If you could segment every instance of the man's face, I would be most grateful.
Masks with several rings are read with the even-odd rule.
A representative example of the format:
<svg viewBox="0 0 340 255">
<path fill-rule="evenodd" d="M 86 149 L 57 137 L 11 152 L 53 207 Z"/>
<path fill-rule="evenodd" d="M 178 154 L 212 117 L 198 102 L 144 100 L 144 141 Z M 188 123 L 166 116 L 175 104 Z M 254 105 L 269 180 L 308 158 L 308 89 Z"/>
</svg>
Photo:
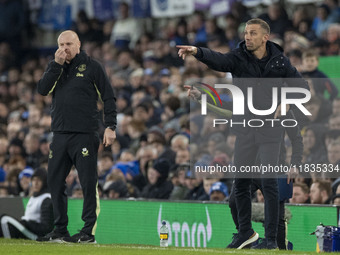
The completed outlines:
<svg viewBox="0 0 340 255">
<path fill-rule="evenodd" d="M 219 181 L 219 179 L 204 179 L 203 182 L 204 189 L 207 195 L 208 194 L 209 194 L 210 189 L 212 185 L 213 183 L 214 185 L 214 183 Z"/>
<path fill-rule="evenodd" d="M 315 145 L 315 136 L 313 131 L 309 130 L 306 130 L 308 131 L 304 134 L 303 139 L 303 145 L 304 145 L 306 149 L 312 149 Z"/>
<path fill-rule="evenodd" d="M 339 162 L 340 158 L 340 146 L 335 144 L 336 145 L 329 145 L 328 148 L 327 152 L 328 156 L 328 159 L 329 163 L 333 164 L 337 164 L 335 163 Z"/>
<path fill-rule="evenodd" d="M 320 185 L 318 183 L 314 183 L 311 185 L 310 194 L 310 199 L 312 204 L 322 204 L 322 198 L 320 190 L 318 186 Z"/>
<path fill-rule="evenodd" d="M 67 64 L 68 63 L 80 52 L 80 42 L 78 38 L 75 33 L 70 32 L 66 31 L 59 36 L 58 41 L 58 47 L 63 50 L 67 53 L 66 60 Z"/>
<path fill-rule="evenodd" d="M 190 161 L 190 155 L 189 150 L 179 150 L 176 152 L 176 156 L 175 160 L 176 164 L 182 164 Z"/>
<path fill-rule="evenodd" d="M 40 192 L 40 189 L 41 191 L 43 185 L 43 181 L 39 178 L 37 177 L 33 177 L 31 183 L 32 181 L 32 191 L 35 192 Z"/>
<path fill-rule="evenodd" d="M 293 187 L 293 195 L 291 201 L 291 203 L 305 203 L 307 200 L 309 195 L 308 193 L 304 193 L 302 189 L 300 188 L 302 187 L 295 186 L 297 187 Z"/>
<path fill-rule="evenodd" d="M 210 196 L 210 201 L 224 201 L 225 197 L 225 195 L 220 191 L 213 191 Z"/>
<path fill-rule="evenodd" d="M 152 185 L 156 184 L 157 183 L 158 179 L 160 176 L 159 172 L 153 168 L 149 168 L 147 174 L 149 183 Z"/>
<path fill-rule="evenodd" d="M 340 116 L 335 116 L 337 117 L 330 118 L 329 121 L 329 128 L 332 130 L 340 130 Z"/>
<path fill-rule="evenodd" d="M 259 24 L 249 24 L 251 25 L 246 25 L 245 30 L 245 41 L 247 50 L 252 51 L 250 52 L 258 50 L 260 47 L 266 44 L 269 35 L 263 30 Z"/>
</svg>

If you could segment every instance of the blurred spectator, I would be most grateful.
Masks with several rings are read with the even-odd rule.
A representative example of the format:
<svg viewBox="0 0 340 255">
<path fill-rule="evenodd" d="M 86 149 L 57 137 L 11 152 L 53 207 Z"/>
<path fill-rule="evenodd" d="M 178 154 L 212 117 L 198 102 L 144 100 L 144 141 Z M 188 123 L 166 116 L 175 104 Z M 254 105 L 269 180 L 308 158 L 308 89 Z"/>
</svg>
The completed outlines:
<svg viewBox="0 0 340 255">
<path fill-rule="evenodd" d="M 130 8 L 128 4 L 124 2 L 122 2 L 119 7 L 119 18 L 114 24 L 112 31 L 110 40 L 113 45 L 117 48 L 129 48 L 133 49 L 141 33 L 141 29 L 138 22 L 135 18 L 129 17 L 129 8 Z"/>
<path fill-rule="evenodd" d="M 204 178 L 203 180 L 204 194 L 202 194 L 199 198 L 198 196 L 198 200 L 210 200 L 210 191 L 212 187 L 213 184 L 220 181 L 221 180 L 214 178 L 210 178 L 211 177 L 207 178 Z"/>
<path fill-rule="evenodd" d="M 72 168 L 70 172 L 66 178 L 66 192 L 68 196 L 72 196 L 74 186 L 75 187 L 78 183 L 79 185 L 78 175 L 77 170 L 76 172 L 75 168 Z"/>
<path fill-rule="evenodd" d="M 128 189 L 124 181 L 119 180 L 114 182 L 106 189 L 105 193 L 106 192 L 108 198 L 111 199 L 125 198 L 128 197 Z"/>
<path fill-rule="evenodd" d="M 260 189 L 259 188 L 256 192 L 255 197 L 255 201 L 258 203 L 264 203 L 264 197 Z"/>
<path fill-rule="evenodd" d="M 186 171 L 190 171 L 189 166 L 189 164 L 181 164 L 183 165 L 178 165 L 176 170 L 173 172 L 171 177 L 171 181 L 174 187 L 170 195 L 169 199 L 172 200 L 180 200 L 185 199 L 189 191 L 189 190 L 185 183 L 186 181 Z"/>
<path fill-rule="evenodd" d="M 0 25 L 0 43 L 5 41 L 12 47 L 15 52 L 19 53 L 22 46 L 22 39 L 21 34 L 23 30 L 25 23 L 25 16 L 23 10 L 23 4 L 18 0 L 0 0 L 0 14 L 1 18 Z"/>
<path fill-rule="evenodd" d="M 173 184 L 169 181 L 167 179 L 169 173 L 170 165 L 168 161 L 163 159 L 153 161 L 149 161 L 146 168 L 147 172 L 147 184 L 141 193 L 141 197 L 146 198 L 163 199 L 167 199 L 169 198 L 173 188 Z"/>
<path fill-rule="evenodd" d="M 52 206 L 51 197 L 47 190 L 47 174 L 46 170 L 42 168 L 37 168 L 34 172 L 32 176 L 32 184 L 31 191 L 32 195 L 30 198 L 26 207 L 24 216 L 18 221 L 10 216 L 4 215 L 0 217 L 1 220 L 0 237 L 11 238 L 20 238 L 36 240 L 37 236 L 43 236 L 49 232 L 53 229 L 53 210 Z"/>
<path fill-rule="evenodd" d="M 176 153 L 167 146 L 166 145 L 166 141 L 165 139 L 163 130 L 156 126 L 153 126 L 149 131 L 147 135 L 147 140 L 148 144 L 152 145 L 157 151 L 157 158 L 160 159 L 165 159 L 169 162 L 170 166 L 170 167 L 175 164 Z"/>
<path fill-rule="evenodd" d="M 293 186 L 293 194 L 291 200 L 290 198 L 290 203 L 294 203 L 298 204 L 309 203 L 309 189 L 307 185 L 303 183 L 294 183 Z"/>
<path fill-rule="evenodd" d="M 176 45 L 189 45 L 189 41 L 187 35 L 188 35 L 187 28 L 187 22 L 183 19 L 182 19 L 177 23 L 175 35 L 174 37 L 174 41 Z"/>
<path fill-rule="evenodd" d="M 324 3 L 329 7 L 330 11 L 329 19 L 334 23 L 336 23 L 340 22 L 340 8 L 338 4 L 338 0 L 325 0 Z"/>
<path fill-rule="evenodd" d="M 155 160 L 157 157 L 157 150 L 153 147 L 149 145 L 148 146 L 142 147 L 138 150 L 137 154 L 137 158 L 139 161 L 139 166 L 140 172 L 138 175 L 134 176 L 131 183 L 138 188 L 139 191 L 142 191 L 145 186 L 146 186 L 147 182 L 147 162 L 151 160 Z"/>
<path fill-rule="evenodd" d="M 316 94 L 321 96 L 322 97 L 323 96 L 325 91 L 329 92 L 330 97 L 330 101 L 337 97 L 338 93 L 338 90 L 334 84 L 324 73 L 319 70 L 318 69 L 319 62 L 319 58 L 317 54 L 313 51 L 305 51 L 302 55 L 302 76 L 306 78 L 311 78 L 313 83 L 313 88 Z"/>
<path fill-rule="evenodd" d="M 179 165 L 187 163 L 189 163 L 190 159 L 190 153 L 188 149 L 180 149 L 176 152 L 176 156 L 175 163 Z"/>
<path fill-rule="evenodd" d="M 1 197 L 5 197 L 9 196 L 8 187 L 6 185 L 2 184 L 0 184 L 0 199 Z"/>
<path fill-rule="evenodd" d="M 293 50 L 292 50 L 287 53 L 287 57 L 288 57 L 291 63 L 297 70 L 301 72 L 303 70 L 302 67 L 302 52 L 300 50 L 296 49 L 295 49 Z"/>
<path fill-rule="evenodd" d="M 326 148 L 328 148 L 329 144 L 333 142 L 334 142 L 340 138 L 340 130 L 328 130 L 325 134 L 324 143 Z"/>
<path fill-rule="evenodd" d="M 199 46 L 205 45 L 205 44 L 207 40 L 207 35 L 205 27 L 205 19 L 204 14 L 200 12 L 196 12 L 192 17 L 192 18 L 189 25 L 193 32 L 194 32 L 193 37 L 195 38 L 189 38 L 189 40 L 190 44 L 194 43 L 196 45 L 201 45 Z"/>
<path fill-rule="evenodd" d="M 326 34 L 327 32 L 326 37 L 328 44 L 329 42 L 328 48 L 326 52 L 326 55 L 338 55 L 340 48 L 340 25 L 338 24 L 330 24 L 328 28 Z"/>
<path fill-rule="evenodd" d="M 182 150 L 188 149 L 189 143 L 189 138 L 184 135 L 175 135 L 171 140 L 171 149 L 175 152 L 177 153 L 177 151 Z"/>
<path fill-rule="evenodd" d="M 29 192 L 31 180 L 31 178 L 34 172 L 32 168 L 24 168 L 20 173 L 18 177 L 19 178 L 20 190 L 20 196 L 25 197 L 29 196 L 30 195 Z"/>
<path fill-rule="evenodd" d="M 13 138 L 10 142 L 8 149 L 9 155 L 10 157 L 17 156 L 25 156 L 25 149 L 24 149 L 22 140 L 21 140 L 18 138 Z"/>
<path fill-rule="evenodd" d="M 26 153 L 26 161 L 27 165 L 33 168 L 39 167 L 40 161 L 41 157 L 42 159 L 42 154 L 40 150 L 40 139 L 38 135 L 37 134 L 29 133 L 25 136 L 24 145 Z"/>
<path fill-rule="evenodd" d="M 72 190 L 72 194 L 71 197 L 74 198 L 83 198 L 83 192 L 82 188 L 80 184 L 76 184 L 73 188 Z"/>
<path fill-rule="evenodd" d="M 329 129 L 332 130 L 340 130 L 340 114 L 332 114 L 329 118 L 328 122 L 329 126 Z"/>
<path fill-rule="evenodd" d="M 109 152 L 103 151 L 105 152 L 101 152 L 98 158 L 98 182 L 102 185 L 103 185 L 108 174 L 109 174 L 112 167 L 114 163 L 112 154 Z"/>
<path fill-rule="evenodd" d="M 229 194 L 227 186 L 224 183 L 220 182 L 215 182 L 211 187 L 209 192 L 210 200 L 211 201 L 224 201 L 228 198 Z"/>
<path fill-rule="evenodd" d="M 286 12 L 280 4 L 281 3 L 272 3 L 268 8 L 268 12 L 263 14 L 258 17 L 262 19 L 268 23 L 270 27 L 271 31 L 271 36 L 274 37 L 283 37 L 285 30 L 291 26 L 291 22 L 289 20 Z"/>
<path fill-rule="evenodd" d="M 340 162 L 340 141 L 338 140 L 331 142 L 327 147 L 328 162 L 334 166 L 339 166 Z"/>
<path fill-rule="evenodd" d="M 305 104 L 306 108 L 306 109 L 312 114 L 307 116 L 308 119 L 310 124 L 326 124 L 329 116 L 331 115 L 332 107 L 330 102 L 321 96 L 315 95 L 316 96 L 312 96 L 310 100 Z M 311 92 L 311 94 L 313 94 L 314 88 L 313 83 L 312 85 L 311 80 L 309 80 L 308 84 L 309 84 Z"/>
<path fill-rule="evenodd" d="M 332 17 L 330 16 L 331 12 L 331 11 L 328 5 L 324 4 L 321 4 L 317 9 L 317 15 L 314 19 L 313 21 L 312 28 L 317 36 L 317 37 L 321 38 L 327 30 L 330 24 L 333 23 Z"/>
<path fill-rule="evenodd" d="M 306 158 L 304 162 L 306 164 L 312 164 L 325 163 L 327 160 L 327 154 L 322 140 L 325 129 L 323 126 L 319 125 L 313 125 L 306 128 L 303 137 L 303 142 Z"/>
<path fill-rule="evenodd" d="M 311 204 L 328 204 L 330 203 L 331 193 L 331 184 L 327 181 L 325 181 L 319 180 L 312 183 L 310 190 L 310 196 Z"/>
</svg>

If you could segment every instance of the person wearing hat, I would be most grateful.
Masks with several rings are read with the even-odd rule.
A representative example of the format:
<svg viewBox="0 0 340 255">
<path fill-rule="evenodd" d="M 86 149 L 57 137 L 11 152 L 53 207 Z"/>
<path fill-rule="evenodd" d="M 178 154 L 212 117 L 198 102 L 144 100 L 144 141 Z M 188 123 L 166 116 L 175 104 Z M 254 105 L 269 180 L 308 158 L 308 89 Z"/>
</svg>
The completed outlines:
<svg viewBox="0 0 340 255">
<path fill-rule="evenodd" d="M 210 201 L 225 201 L 226 199 L 229 195 L 228 189 L 226 185 L 224 183 L 220 182 L 215 182 L 211 187 L 209 193 Z"/>
<path fill-rule="evenodd" d="M 171 193 L 173 188 L 173 184 L 167 180 L 169 172 L 170 166 L 168 160 L 164 159 L 160 159 L 153 161 L 149 161 L 147 164 L 147 180 L 148 184 L 144 188 L 140 196 L 144 198 L 155 199 L 168 199 Z"/>
<path fill-rule="evenodd" d="M 30 198 L 26 207 L 25 213 L 21 220 L 19 221 L 11 216 L 5 215 L 0 216 L 0 237 L 11 238 L 21 238 L 35 240 L 40 236 L 43 236 L 53 230 L 53 209 L 51 200 L 51 196 L 47 189 L 47 171 L 43 168 L 37 168 L 32 175 L 31 180 L 31 191 L 33 195 Z M 22 175 L 27 174 L 25 173 L 21 173 Z"/>
<path fill-rule="evenodd" d="M 128 188 L 125 182 L 121 180 L 116 180 L 118 181 L 114 181 L 105 191 L 105 193 L 109 199 L 113 199 L 124 198 L 128 196 Z"/>
<path fill-rule="evenodd" d="M 25 197 L 26 197 L 29 195 L 29 191 L 31 180 L 31 176 L 32 178 L 33 172 L 34 172 L 32 168 L 28 167 L 24 169 L 20 172 L 19 176 L 19 182 L 20 196 Z"/>
</svg>

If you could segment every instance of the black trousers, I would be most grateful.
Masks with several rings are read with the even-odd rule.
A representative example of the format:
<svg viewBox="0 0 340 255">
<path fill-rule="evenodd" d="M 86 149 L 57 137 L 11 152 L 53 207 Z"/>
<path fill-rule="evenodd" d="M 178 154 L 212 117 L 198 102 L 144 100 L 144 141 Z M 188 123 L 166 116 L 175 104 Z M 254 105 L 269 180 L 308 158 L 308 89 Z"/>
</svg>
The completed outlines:
<svg viewBox="0 0 340 255">
<path fill-rule="evenodd" d="M 50 148 L 50 152 L 48 164 L 48 184 L 50 191 L 53 205 L 54 217 L 54 221 L 57 231 L 64 234 L 67 230 L 68 221 L 67 210 L 67 203 L 66 184 L 65 180 L 73 165 L 76 167 L 83 192 L 84 199 L 82 215 L 82 219 L 85 223 L 82 232 L 93 235 L 95 234 L 97 218 L 100 210 L 99 199 L 97 188 L 98 183 L 97 166 L 97 159 L 99 143 L 99 138 L 97 133 L 54 133 L 53 139 Z"/>
<path fill-rule="evenodd" d="M 284 201 L 280 201 L 279 204 L 279 217 L 277 235 L 277 242 L 278 248 L 282 250 L 286 250 L 287 249 L 286 242 L 286 231 L 285 210 L 285 205 Z M 231 192 L 229 198 L 229 205 L 231 212 L 233 220 L 237 230 L 239 230 L 238 218 L 238 214 L 236 205 L 235 196 L 235 190 L 234 192 L 235 185 L 233 184 Z M 258 189 L 260 189 L 262 193 L 262 188 L 261 179 L 253 179 L 253 181 L 251 187 L 251 196 L 253 196 Z"/>
<path fill-rule="evenodd" d="M 258 156 L 262 165 L 267 165 L 276 166 L 278 163 L 282 134 L 279 134 L 270 141 L 269 139 L 263 142 L 262 137 L 255 129 L 244 135 L 237 135 L 234 154 L 234 164 L 238 170 L 245 166 L 254 166 L 256 162 L 256 157 Z M 265 201 L 265 238 L 276 241 L 278 224 L 279 207 L 278 181 L 276 176 L 261 175 L 256 178 L 262 178 L 262 188 Z M 245 233 L 252 228 L 251 221 L 251 195 L 250 186 L 252 183 L 252 178 L 249 173 L 246 177 L 243 173 L 237 172 L 235 180 L 235 198 L 238 216 L 239 230 L 240 234 Z"/>
</svg>

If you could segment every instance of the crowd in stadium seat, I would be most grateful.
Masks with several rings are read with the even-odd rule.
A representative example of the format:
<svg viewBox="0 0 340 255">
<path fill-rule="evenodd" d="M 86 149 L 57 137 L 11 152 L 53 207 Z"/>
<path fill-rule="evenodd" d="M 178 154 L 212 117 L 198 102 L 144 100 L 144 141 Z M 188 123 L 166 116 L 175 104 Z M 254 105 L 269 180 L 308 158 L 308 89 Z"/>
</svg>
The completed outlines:
<svg viewBox="0 0 340 255">
<path fill-rule="evenodd" d="M 79 12 L 72 28 L 79 36 L 84 50 L 104 66 L 116 95 L 118 114 L 117 138 L 111 148 L 100 147 L 98 161 L 99 188 L 101 197 L 111 199 L 132 197 L 143 198 L 209 200 L 211 194 L 215 194 L 213 199 L 227 199 L 233 179 L 216 176 L 212 179 L 202 176 L 193 176 L 193 166 L 190 162 L 190 157 L 196 161 L 229 165 L 232 161 L 235 136 L 225 127 L 211 128 L 207 123 L 208 116 L 203 119 L 195 109 L 195 102 L 190 101 L 183 86 L 191 79 L 200 79 L 209 84 L 215 84 L 219 79 L 230 78 L 228 74 L 212 71 L 192 57 L 187 57 L 184 61 L 178 57 L 175 45 L 186 44 L 207 47 L 225 53 L 236 47 L 243 37 L 244 22 L 251 17 L 260 17 L 270 24 L 272 31 L 270 39 L 282 46 L 290 60 L 309 82 L 312 96 L 306 107 L 313 113 L 301 126 L 304 146 L 303 163 L 310 164 L 324 163 L 339 167 L 340 157 L 340 101 L 337 88 L 330 79 L 317 69 L 319 56 L 340 55 L 340 8 L 337 0 L 325 0 L 321 5 L 303 4 L 290 8 L 285 8 L 277 3 L 251 11 L 238 2 L 234 3 L 229 14 L 218 18 L 211 18 L 205 13 L 198 12 L 188 17 L 166 19 L 166 23 L 152 20 L 154 29 L 150 31 L 135 18 L 129 17 L 128 6 L 124 4 L 120 8 L 122 19 L 103 22 L 89 18 L 84 11 Z M 36 91 L 36 86 L 48 63 L 54 58 L 53 54 L 37 54 L 38 50 L 32 46 L 27 46 L 27 40 L 38 40 L 30 36 L 23 38 L 20 45 L 12 42 L 20 35 L 16 34 L 10 41 L 0 36 L 0 196 L 29 196 L 31 171 L 38 167 L 47 167 L 51 137 L 49 108 L 51 104 L 51 97 L 42 97 Z M 312 175 L 295 177 L 292 203 L 312 203 L 316 204 L 333 203 L 340 204 L 340 178 L 316 178 Z M 68 197 L 83 197 L 77 174 L 77 170 L 73 168 L 66 180 Z M 287 140 L 287 165 L 290 159 L 291 146 Z M 0 23 L 0 35 L 4 34 L 1 29 L 13 29 Z M 221 180 L 228 188 L 218 184 L 213 190 L 212 185 Z M 200 140 L 199 144 L 190 144 L 191 139 Z M 102 122 L 99 132 L 102 136 L 104 127 Z M 311 69 L 308 60 L 315 61 Z M 98 102 L 98 108 L 102 111 L 102 105 Z M 216 192 L 221 192 L 222 196 L 216 196 Z M 324 96 L 326 90 L 330 96 Z"/>
</svg>

